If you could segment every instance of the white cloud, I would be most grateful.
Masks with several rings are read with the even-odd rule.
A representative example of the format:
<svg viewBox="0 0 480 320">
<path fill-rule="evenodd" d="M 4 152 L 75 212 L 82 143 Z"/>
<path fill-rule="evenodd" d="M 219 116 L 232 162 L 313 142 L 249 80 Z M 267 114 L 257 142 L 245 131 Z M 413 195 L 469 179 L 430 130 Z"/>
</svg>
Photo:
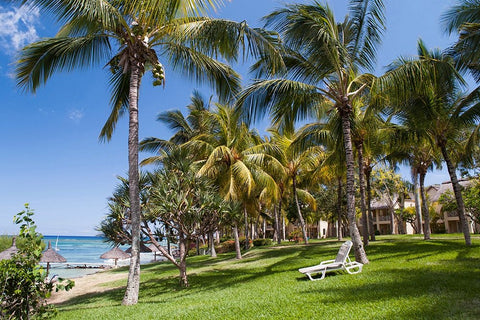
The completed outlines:
<svg viewBox="0 0 480 320">
<path fill-rule="evenodd" d="M 84 116 L 84 112 L 78 109 L 73 109 L 75 110 L 71 110 L 68 114 L 68 118 L 73 121 L 77 123 L 81 122 L 80 121 Z"/>
<path fill-rule="evenodd" d="M 27 44 L 37 39 L 38 37 L 36 29 L 36 26 L 39 22 L 40 13 L 38 9 L 25 6 L 23 6 L 18 8 L 14 7 L 5 8 L 0 6 L 0 46 L 5 50 L 7 54 L 12 54 Z"/>
</svg>

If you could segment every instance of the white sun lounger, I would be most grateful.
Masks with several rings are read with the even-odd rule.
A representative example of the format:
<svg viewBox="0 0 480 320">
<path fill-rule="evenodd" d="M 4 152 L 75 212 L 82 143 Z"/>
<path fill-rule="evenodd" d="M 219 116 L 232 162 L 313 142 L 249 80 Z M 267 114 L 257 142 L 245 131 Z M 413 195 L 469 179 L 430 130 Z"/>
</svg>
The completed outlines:
<svg viewBox="0 0 480 320">
<path fill-rule="evenodd" d="M 318 280 L 324 279 L 326 273 L 332 271 L 340 270 L 344 270 L 351 274 L 355 274 L 361 272 L 364 265 L 356 261 L 350 262 L 349 253 L 353 245 L 351 241 L 347 241 L 343 243 L 338 252 L 337 256 L 335 260 L 329 260 L 321 262 L 319 265 L 299 269 L 299 273 L 300 272 L 307 275 L 309 279 L 313 281 Z M 313 278 L 311 274 L 317 274 L 321 273 L 321 278 Z"/>
</svg>

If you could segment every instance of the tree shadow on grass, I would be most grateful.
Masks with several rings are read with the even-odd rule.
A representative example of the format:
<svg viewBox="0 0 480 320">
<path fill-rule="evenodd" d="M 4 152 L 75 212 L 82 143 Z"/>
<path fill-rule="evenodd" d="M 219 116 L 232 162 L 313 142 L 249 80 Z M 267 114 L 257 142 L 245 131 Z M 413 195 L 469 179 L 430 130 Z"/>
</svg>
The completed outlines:
<svg viewBox="0 0 480 320">
<path fill-rule="evenodd" d="M 315 282 L 315 287 L 310 286 L 302 292 L 307 300 L 316 300 L 319 306 L 340 305 L 351 306 L 355 304 L 360 306 L 373 305 L 378 308 L 384 306 L 386 311 L 382 316 L 386 319 L 476 319 L 480 318 L 480 310 L 476 293 L 480 288 L 480 270 L 472 270 L 463 264 L 459 266 L 457 262 L 449 260 L 440 261 L 443 268 L 439 270 L 426 267 L 422 269 L 416 268 L 395 268 L 385 269 L 380 272 L 367 274 L 362 277 L 355 275 L 345 275 L 345 278 L 332 279 Z"/>
</svg>

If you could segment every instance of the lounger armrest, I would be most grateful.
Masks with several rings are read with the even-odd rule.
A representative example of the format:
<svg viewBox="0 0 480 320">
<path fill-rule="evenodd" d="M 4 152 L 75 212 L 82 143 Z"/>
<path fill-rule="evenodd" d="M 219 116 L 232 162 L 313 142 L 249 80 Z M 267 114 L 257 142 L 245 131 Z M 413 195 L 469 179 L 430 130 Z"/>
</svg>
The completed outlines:
<svg viewBox="0 0 480 320">
<path fill-rule="evenodd" d="M 322 265 L 326 264 L 330 264 L 334 262 L 335 262 L 334 258 L 333 260 L 329 260 L 323 261 L 319 264 Z"/>
<path fill-rule="evenodd" d="M 363 268 L 363 264 L 355 261 L 344 264 L 346 265 L 345 266 L 345 269 L 348 273 L 353 274 L 359 273 L 361 272 Z"/>
</svg>

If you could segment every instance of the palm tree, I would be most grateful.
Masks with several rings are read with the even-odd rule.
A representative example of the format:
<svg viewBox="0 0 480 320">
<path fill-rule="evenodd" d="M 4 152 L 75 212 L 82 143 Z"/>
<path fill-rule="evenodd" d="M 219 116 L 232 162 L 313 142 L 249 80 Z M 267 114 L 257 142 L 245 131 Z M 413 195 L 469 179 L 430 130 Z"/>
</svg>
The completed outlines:
<svg viewBox="0 0 480 320">
<path fill-rule="evenodd" d="M 417 205 L 418 198 L 416 194 L 416 202 L 417 228 L 421 234 L 422 226 L 422 220 L 424 221 L 423 228 L 424 239 L 429 241 L 431 233 L 429 210 L 425 188 L 425 178 L 428 170 L 433 169 L 434 163 L 438 168 L 441 165 L 440 156 L 438 151 L 421 133 L 416 131 L 422 125 L 415 122 L 418 119 L 411 119 L 403 118 L 399 121 L 402 125 L 397 127 L 391 141 L 395 141 L 395 147 L 389 157 L 391 159 L 399 160 L 411 166 L 412 172 L 419 181 L 418 189 L 421 199 L 421 209 L 417 210 L 420 205 Z M 417 108 L 422 108 L 422 103 L 426 100 L 422 99 L 416 99 L 405 103 L 414 103 Z"/>
<path fill-rule="evenodd" d="M 52 0 L 31 0 L 30 2 L 54 14 L 63 25 L 55 37 L 43 39 L 27 46 L 22 50 L 16 70 L 18 86 L 32 92 L 47 81 L 55 71 L 66 71 L 107 62 L 112 72 L 110 83 L 112 87 L 112 111 L 101 132 L 101 138 L 109 140 L 119 118 L 128 110 L 129 118 L 128 156 L 129 160 L 130 197 L 132 214 L 132 256 L 126 292 L 123 301 L 125 305 L 135 304 L 138 300 L 140 267 L 139 255 L 140 235 L 140 211 L 138 183 L 138 101 L 140 83 L 145 72 L 151 68 L 155 85 L 165 85 L 165 71 L 158 57 L 163 56 L 174 70 L 180 70 L 195 80 L 213 85 L 220 97 L 227 99 L 237 92 L 240 86 L 239 77 L 229 66 L 209 57 L 218 56 L 232 62 L 237 58 L 239 48 L 247 48 L 251 54 L 265 58 L 273 58 L 277 56 L 270 34 L 249 28 L 247 24 L 217 19 L 209 19 L 198 15 L 223 3 L 223 1 L 201 0 L 188 1 L 180 0 L 159 1 L 85 0 L 74 1 Z"/>
<path fill-rule="evenodd" d="M 202 96 L 196 89 L 191 96 L 191 102 L 187 107 L 189 114 L 185 117 L 180 110 L 172 110 L 160 113 L 157 118 L 157 121 L 161 122 L 175 132 L 169 140 L 153 137 L 144 138 L 140 143 L 140 151 L 145 151 L 159 154 L 154 156 L 145 158 L 140 164 L 145 165 L 155 163 L 161 164 L 164 158 L 175 146 L 179 146 L 191 140 L 198 135 L 209 133 L 214 129 L 210 119 L 210 110 L 211 98 L 207 101 Z"/>
<path fill-rule="evenodd" d="M 442 17 L 443 23 L 448 34 L 457 33 L 459 37 L 457 41 L 447 52 L 454 57 L 457 67 L 462 71 L 469 70 L 477 82 L 480 81 L 480 50 L 478 49 L 480 45 L 480 4 L 478 1 L 464 0 L 459 0 L 456 5 L 451 7 Z"/>
<path fill-rule="evenodd" d="M 460 160 L 458 155 L 469 155 L 468 150 L 464 151 L 459 143 L 465 136 L 465 129 L 473 127 L 480 117 L 480 92 L 478 88 L 466 95 L 461 93 L 460 86 L 464 85 L 464 81 L 454 67 L 453 59 L 437 50 L 429 51 L 420 39 L 419 44 L 419 59 L 413 60 L 401 59 L 394 63 L 394 67 L 378 81 L 378 88 L 391 89 L 390 96 L 394 105 L 401 106 L 397 110 L 402 118 L 415 119 L 418 126 L 415 131 L 429 141 L 434 147 L 439 149 L 447 166 L 457 203 L 457 210 L 467 246 L 472 245 L 467 221 L 465 217 L 465 208 L 456 172 L 457 165 Z M 422 101 L 421 107 L 414 103 L 404 103 L 416 98 Z M 472 130 L 469 135 L 475 134 L 477 130 Z M 412 79 L 421 79 L 422 81 L 412 81 Z"/>
<path fill-rule="evenodd" d="M 198 162 L 200 168 L 197 175 L 211 177 L 219 188 L 219 192 L 225 200 L 242 203 L 245 221 L 246 240 L 248 246 L 248 214 L 247 205 L 258 195 L 254 192 L 260 189 L 274 197 L 277 193 L 276 185 L 274 179 L 261 168 L 269 161 L 270 164 L 274 163 L 272 158 L 263 153 L 260 137 L 254 132 L 250 130 L 246 124 L 240 121 L 241 114 L 232 107 L 216 104 L 216 110 L 211 113 L 215 128 L 214 132 L 198 135 L 182 146 L 188 148 L 200 158 Z M 236 226 L 234 226 L 234 235 L 237 231 Z M 201 154 L 204 149 L 208 153 Z"/>
<path fill-rule="evenodd" d="M 384 27 L 384 6 L 381 0 L 351 0 L 350 5 L 350 13 L 343 22 L 338 24 L 330 7 L 316 2 L 311 5 L 303 4 L 292 4 L 276 11 L 265 17 L 267 25 L 279 31 L 285 43 L 284 60 L 288 69 L 282 75 L 263 61 L 255 64 L 261 75 L 280 75 L 286 77 L 282 79 L 270 79 L 257 81 L 245 89 L 239 100 L 239 105 L 246 105 L 252 117 L 259 117 L 261 112 L 270 111 L 275 123 L 292 121 L 305 118 L 316 113 L 317 109 L 325 107 L 325 101 L 329 101 L 341 118 L 347 173 L 347 213 L 350 231 L 357 261 L 364 263 L 368 262 L 356 223 L 355 214 L 354 158 L 353 154 L 351 128 L 351 117 L 354 103 L 368 88 L 373 77 L 360 71 L 373 69 L 375 59 L 376 47 L 379 43 Z"/>
<path fill-rule="evenodd" d="M 301 228 L 303 237 L 305 244 L 308 244 L 308 238 L 305 220 L 300 207 L 299 196 L 306 203 L 310 204 L 313 210 L 315 210 L 316 204 L 312 195 L 306 190 L 299 188 L 299 183 L 314 165 L 316 159 L 322 152 L 321 148 L 317 147 L 311 147 L 304 149 L 299 142 L 302 137 L 299 131 L 293 132 L 289 130 L 283 131 L 283 135 L 278 129 L 273 128 L 268 130 L 271 135 L 272 146 L 269 148 L 278 151 L 274 157 L 278 162 L 279 166 L 283 167 L 282 177 L 276 177 L 276 181 L 287 185 L 291 183 L 292 193 L 296 209 L 297 215 Z"/>
</svg>

